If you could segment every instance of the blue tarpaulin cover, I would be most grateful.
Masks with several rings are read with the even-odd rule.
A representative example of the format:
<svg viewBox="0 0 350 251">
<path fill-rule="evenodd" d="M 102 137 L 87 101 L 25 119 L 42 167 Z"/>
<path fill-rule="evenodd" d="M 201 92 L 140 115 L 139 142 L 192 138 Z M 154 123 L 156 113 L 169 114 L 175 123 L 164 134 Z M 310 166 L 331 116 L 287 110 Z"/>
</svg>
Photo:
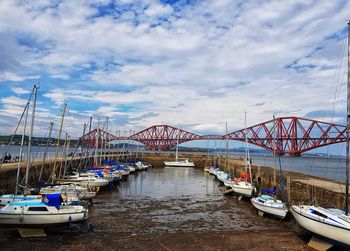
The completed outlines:
<svg viewBox="0 0 350 251">
<path fill-rule="evenodd" d="M 105 176 L 100 172 L 102 171 L 95 171 L 95 172 L 98 176 L 99 177 L 103 178 Z"/>
<path fill-rule="evenodd" d="M 276 195 L 277 190 L 275 185 L 273 188 L 273 190 L 265 189 L 267 188 L 262 188 L 261 191 L 266 193 Z"/>
<path fill-rule="evenodd" d="M 45 204 L 47 204 L 49 206 L 54 206 L 58 209 L 60 208 L 61 200 L 61 195 L 59 194 L 48 194 L 44 197 L 46 198 L 43 200 Z"/>
</svg>

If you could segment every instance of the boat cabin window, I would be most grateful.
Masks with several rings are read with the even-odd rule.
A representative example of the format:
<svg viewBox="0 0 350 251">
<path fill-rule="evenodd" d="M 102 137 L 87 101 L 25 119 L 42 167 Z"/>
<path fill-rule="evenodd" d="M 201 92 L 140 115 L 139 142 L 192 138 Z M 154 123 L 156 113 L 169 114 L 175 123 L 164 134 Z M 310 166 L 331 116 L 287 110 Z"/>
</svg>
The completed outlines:
<svg viewBox="0 0 350 251">
<path fill-rule="evenodd" d="M 312 210 L 312 214 L 322 217 L 327 219 L 328 217 L 325 215 L 315 210 Z"/>
<path fill-rule="evenodd" d="M 48 211 L 46 207 L 30 207 L 29 206 L 28 211 Z"/>
</svg>

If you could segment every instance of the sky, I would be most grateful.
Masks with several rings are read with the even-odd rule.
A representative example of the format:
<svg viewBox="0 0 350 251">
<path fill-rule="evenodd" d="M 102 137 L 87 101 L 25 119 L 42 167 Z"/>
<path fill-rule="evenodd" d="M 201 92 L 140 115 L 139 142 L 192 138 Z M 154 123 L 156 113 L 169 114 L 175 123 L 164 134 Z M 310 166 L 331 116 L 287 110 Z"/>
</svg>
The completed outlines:
<svg viewBox="0 0 350 251">
<path fill-rule="evenodd" d="M 39 85 L 34 135 L 47 135 L 50 121 L 54 122 L 54 131 L 57 135 L 64 101 L 68 104 L 64 128 L 73 138 L 81 135 L 85 123 L 93 116 L 95 124 L 109 116 L 111 132 L 128 130 L 138 131 L 155 124 L 167 124 L 201 134 L 224 134 L 226 121 L 230 132 L 244 127 L 244 112 L 247 111 L 247 124 L 251 125 L 269 120 L 274 116 L 297 116 L 345 124 L 346 106 L 346 61 L 347 23 L 350 11 L 350 2 L 345 0 L 323 1 L 294 0 L 276 1 L 241 1 L 215 0 L 211 1 L 179 0 L 156 1 L 150 0 L 89 0 L 85 1 L 45 0 L 30 1 L 0 0 L 0 134 L 12 134 L 14 130 L 34 84 Z"/>
</svg>

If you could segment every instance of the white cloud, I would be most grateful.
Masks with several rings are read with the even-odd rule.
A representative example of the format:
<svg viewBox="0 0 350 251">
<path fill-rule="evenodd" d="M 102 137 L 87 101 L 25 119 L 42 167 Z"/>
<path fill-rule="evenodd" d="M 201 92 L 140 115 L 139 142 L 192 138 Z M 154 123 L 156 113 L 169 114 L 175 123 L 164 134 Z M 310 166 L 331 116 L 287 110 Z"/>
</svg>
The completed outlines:
<svg viewBox="0 0 350 251">
<path fill-rule="evenodd" d="M 11 72 L 4 72 L 0 73 L 0 82 L 3 81 L 21 81 L 25 80 L 25 77 L 20 76 L 15 73 Z"/>
<path fill-rule="evenodd" d="M 28 100 L 24 99 L 14 96 L 8 96 L 10 97 L 5 97 L 0 99 L 0 102 L 4 104 L 16 105 L 23 106 L 23 107 L 27 104 Z"/>
<path fill-rule="evenodd" d="M 23 89 L 23 88 L 18 87 L 14 87 L 10 89 L 14 92 L 14 93 L 19 95 L 23 94 L 27 94 L 31 92 L 28 90 Z"/>
<path fill-rule="evenodd" d="M 168 5 L 155 4 L 153 5 L 152 5 L 145 10 L 145 14 L 152 17 L 156 17 L 160 16 L 169 15 L 172 13 L 172 8 Z"/>
</svg>

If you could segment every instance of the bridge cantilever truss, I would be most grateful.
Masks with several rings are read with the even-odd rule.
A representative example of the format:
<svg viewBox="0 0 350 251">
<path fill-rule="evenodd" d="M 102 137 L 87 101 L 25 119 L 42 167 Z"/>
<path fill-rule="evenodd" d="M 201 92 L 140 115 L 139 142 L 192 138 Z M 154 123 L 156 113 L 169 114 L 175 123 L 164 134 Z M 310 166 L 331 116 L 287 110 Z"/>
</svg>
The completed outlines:
<svg viewBox="0 0 350 251">
<path fill-rule="evenodd" d="M 337 143 L 346 142 L 346 126 L 321 121 L 295 117 L 282 117 L 268 121 L 240 130 L 224 135 L 224 137 L 232 140 L 245 141 L 245 132 L 247 135 L 247 141 L 252 144 L 256 145 L 278 154 L 299 155 L 304 152 L 320 147 Z"/>
<path fill-rule="evenodd" d="M 223 135 L 200 135 L 167 125 L 155 125 L 145 129 L 128 137 L 118 137 L 100 130 L 99 133 L 96 129 L 82 137 L 83 141 L 92 147 L 96 145 L 96 140 L 99 139 L 99 142 L 116 140 L 134 140 L 144 144 L 147 149 L 162 150 L 168 150 L 175 146 L 178 138 L 180 144 L 184 142 L 195 140 L 230 140 L 245 141 L 245 135 L 247 135 L 247 142 L 279 154 L 299 155 L 304 152 L 320 147 L 346 141 L 346 126 L 321 121 L 295 117 L 281 117 L 252 126 Z"/>
<path fill-rule="evenodd" d="M 177 139 L 180 144 L 187 141 L 196 140 L 200 138 L 200 136 L 196 134 L 180 129 L 171 126 L 165 125 L 155 125 L 141 131 L 135 134 L 130 136 L 129 139 L 137 141 L 143 143 L 146 147 L 148 149 L 164 150 L 168 150 L 177 144 Z"/>
</svg>

